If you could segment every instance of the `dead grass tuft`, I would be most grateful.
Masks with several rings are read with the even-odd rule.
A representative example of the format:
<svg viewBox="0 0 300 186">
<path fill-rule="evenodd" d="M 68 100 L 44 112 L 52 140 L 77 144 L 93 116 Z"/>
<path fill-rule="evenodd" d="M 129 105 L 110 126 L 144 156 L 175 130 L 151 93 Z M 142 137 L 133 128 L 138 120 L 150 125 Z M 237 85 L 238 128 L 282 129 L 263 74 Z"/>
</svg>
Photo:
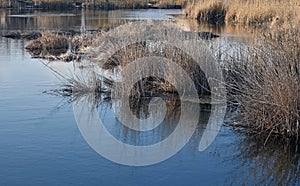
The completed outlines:
<svg viewBox="0 0 300 186">
<path fill-rule="evenodd" d="M 41 37 L 37 39 L 30 42 L 25 48 L 35 56 L 57 55 L 59 55 L 67 52 L 69 46 L 68 39 L 64 36 L 62 36 L 46 32 L 44 33 L 43 33 Z"/>
<path fill-rule="evenodd" d="M 227 80 L 229 89 L 231 93 L 229 96 L 234 100 L 234 104 L 238 108 L 239 124 L 259 133 L 276 134 L 287 137 L 299 137 L 300 105 L 300 50 L 299 28 L 289 27 L 291 28 L 282 28 L 260 37 L 253 46 L 249 47 L 246 51 L 235 56 L 228 61 Z"/>
</svg>

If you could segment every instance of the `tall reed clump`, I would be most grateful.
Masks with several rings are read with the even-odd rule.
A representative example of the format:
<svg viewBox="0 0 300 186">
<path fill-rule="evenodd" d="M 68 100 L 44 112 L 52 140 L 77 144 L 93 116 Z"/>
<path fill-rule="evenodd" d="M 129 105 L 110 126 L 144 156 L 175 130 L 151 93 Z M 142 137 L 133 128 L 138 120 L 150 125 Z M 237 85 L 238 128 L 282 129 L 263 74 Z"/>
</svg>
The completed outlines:
<svg viewBox="0 0 300 186">
<path fill-rule="evenodd" d="M 185 9 L 186 14 L 190 17 L 198 19 L 200 21 L 204 21 L 210 23 L 216 23 L 223 24 L 225 21 L 226 12 L 227 10 L 225 6 L 226 6 L 222 1 L 218 1 L 212 0 L 214 1 L 208 1 L 203 0 L 199 1 L 195 4 L 189 3 Z"/>
<path fill-rule="evenodd" d="M 148 77 L 141 79 L 133 88 L 130 94 L 138 97 L 151 96 L 164 94 L 167 95 L 173 95 L 177 94 L 176 89 L 171 83 L 175 81 L 179 81 L 181 86 L 188 85 L 188 81 L 184 74 L 179 74 L 175 73 L 176 69 L 168 63 L 175 63 L 185 70 L 185 71 L 193 81 L 199 95 L 210 95 L 210 88 L 204 73 L 197 63 L 181 50 L 171 46 L 158 42 L 148 42 L 142 42 L 141 43 L 137 43 L 125 47 L 120 50 L 112 56 L 106 61 L 102 67 L 105 69 L 112 69 L 118 66 L 123 69 L 131 62 L 145 57 L 158 56 L 170 60 L 170 62 L 165 64 L 165 69 L 161 67 L 161 68 L 146 69 L 152 72 L 149 74 L 155 74 L 160 73 L 165 75 L 165 78 L 152 77 Z M 138 73 L 145 71 L 142 66 L 138 65 L 133 68 L 136 68 L 136 75 L 143 76 L 143 74 Z M 131 82 L 131 79 L 122 79 L 125 86 L 131 86 L 127 81 Z M 121 76 L 129 77 L 131 76 L 122 72 Z M 148 45 L 157 45 L 155 49 Z M 172 81 L 172 82 L 165 81 L 166 78 Z M 166 71 L 161 71 L 164 69 Z"/>
<path fill-rule="evenodd" d="M 124 88 L 124 90 L 131 90 L 131 96 L 138 97 L 161 95 L 168 95 L 172 96 L 177 94 L 177 91 L 173 83 L 177 82 L 178 87 L 185 88 L 186 94 L 191 93 L 187 91 L 191 89 L 192 85 L 189 82 L 186 76 L 189 76 L 194 83 L 199 95 L 210 95 L 210 88 L 207 80 L 205 74 L 194 59 L 184 51 L 166 42 L 170 40 L 180 43 L 181 42 L 188 42 L 177 38 L 182 37 L 184 34 L 178 31 L 178 28 L 174 25 L 164 25 L 153 22 L 144 27 L 138 26 L 142 29 L 136 30 L 131 29 L 138 23 L 130 23 L 120 26 L 111 33 L 108 33 L 98 40 L 95 40 L 93 45 L 87 53 L 89 54 L 88 58 L 91 60 L 96 62 L 102 69 L 114 72 L 119 72 L 115 76 L 122 81 L 121 84 Z M 152 57 L 159 57 L 166 60 L 158 67 L 146 68 L 139 63 L 135 63 L 130 67 L 135 69 L 134 74 L 129 74 L 126 70 L 128 65 L 140 59 L 148 59 Z M 134 86 L 130 83 L 137 77 L 141 77 L 139 81 Z M 184 70 L 185 73 L 179 73 L 175 68 L 175 64 L 179 67 Z M 155 74 L 164 74 L 164 77 L 155 77 Z M 153 76 L 142 77 L 145 74 L 153 74 Z M 147 60 L 147 64 L 151 64 L 150 60 Z M 152 39 L 148 41 L 147 36 Z M 122 46 L 121 49 L 117 47 Z"/>
<path fill-rule="evenodd" d="M 188 1 L 186 0 L 158 0 L 156 4 L 157 5 L 162 6 L 166 8 L 175 8 L 184 7 L 186 6 Z"/>
<path fill-rule="evenodd" d="M 290 27 L 275 30 L 272 34 L 258 37 L 254 45 L 230 58 L 227 62 L 227 72 L 226 70 L 227 85 L 229 92 L 229 97 L 233 103 L 238 109 L 238 123 L 241 125 L 259 133 L 276 134 L 287 137 L 294 137 L 298 138 L 300 130 L 299 126 L 300 120 L 300 39 L 299 35 L 300 27 Z"/>
</svg>

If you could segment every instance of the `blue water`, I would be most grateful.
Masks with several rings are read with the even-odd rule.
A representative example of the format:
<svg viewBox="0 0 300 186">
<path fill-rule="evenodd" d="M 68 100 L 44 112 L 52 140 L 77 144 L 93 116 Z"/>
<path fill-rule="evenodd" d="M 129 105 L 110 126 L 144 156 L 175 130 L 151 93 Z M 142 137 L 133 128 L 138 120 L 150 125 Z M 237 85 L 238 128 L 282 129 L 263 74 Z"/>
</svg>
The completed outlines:
<svg viewBox="0 0 300 186">
<path fill-rule="evenodd" d="M 119 185 L 145 185 L 170 184 L 174 185 L 208 183 L 222 183 L 228 171 L 230 164 L 224 169 L 218 167 L 227 155 L 218 153 L 216 147 L 230 144 L 229 130 L 223 130 L 219 135 L 224 135 L 222 141 L 216 140 L 213 146 L 206 151 L 201 153 L 197 151 L 197 144 L 190 143 L 175 156 L 168 160 L 159 164 L 140 168 L 119 165 L 103 158 L 91 149 L 82 137 L 74 119 L 72 105 L 62 98 L 41 93 L 54 87 L 60 82 L 51 71 L 36 59 L 32 59 L 23 49 L 24 42 L 1 38 L 0 79 L 1 88 L 0 99 L 0 171 L 1 175 L 0 184 L 4 185 L 11 184 L 15 185 L 34 184 L 65 184 L 88 185 L 92 184 Z M 64 65 L 56 64 L 52 66 L 63 69 Z"/>
<path fill-rule="evenodd" d="M 298 184 L 298 159 L 291 160 L 290 156 L 280 156 L 275 153 L 269 153 L 259 152 L 249 155 L 242 149 L 253 142 L 243 142 L 244 136 L 228 127 L 223 126 L 214 142 L 203 152 L 198 152 L 199 133 L 195 133 L 192 138 L 185 147 L 170 159 L 154 165 L 142 167 L 134 167 L 117 164 L 102 157 L 89 146 L 82 136 L 77 126 L 73 112 L 72 103 L 68 102 L 68 99 L 43 93 L 44 91 L 57 88 L 61 81 L 37 59 L 32 59 L 24 49 L 26 41 L 8 39 L 0 37 L 0 44 L 0 169 L 0 185 L 226 185 L 230 184 L 237 185 L 244 185 L 279 183 L 281 178 L 276 176 L 281 175 L 272 172 L 277 163 L 283 171 L 290 171 L 289 176 L 297 180 L 290 182 L 284 178 L 282 183 L 291 183 Z M 66 74 L 68 69 L 73 67 L 71 63 L 52 62 L 50 66 Z M 106 125 L 111 125 L 110 130 L 114 130 L 115 120 L 107 113 L 106 118 Z M 264 162 L 268 157 L 273 163 Z M 106 112 L 113 113 L 112 109 L 108 108 Z M 264 167 L 269 166 L 271 171 Z"/>
</svg>

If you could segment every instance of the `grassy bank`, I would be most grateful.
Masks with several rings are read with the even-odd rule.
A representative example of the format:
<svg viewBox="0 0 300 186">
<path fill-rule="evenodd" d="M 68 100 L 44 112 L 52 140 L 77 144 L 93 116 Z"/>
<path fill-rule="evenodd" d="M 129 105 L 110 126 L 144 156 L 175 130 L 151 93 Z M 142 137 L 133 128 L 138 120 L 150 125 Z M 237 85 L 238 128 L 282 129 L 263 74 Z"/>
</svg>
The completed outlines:
<svg viewBox="0 0 300 186">
<path fill-rule="evenodd" d="M 260 24 L 268 22 L 275 24 L 289 23 L 291 22 L 299 24 L 300 22 L 300 2 L 297 0 L 251 0 L 253 1 L 247 0 L 222 0 L 224 1 L 216 0 L 196 0 L 192 2 L 189 2 L 184 10 L 188 17 L 195 18 L 201 21 L 207 21 L 213 23 L 232 23 L 255 24 Z"/>
</svg>

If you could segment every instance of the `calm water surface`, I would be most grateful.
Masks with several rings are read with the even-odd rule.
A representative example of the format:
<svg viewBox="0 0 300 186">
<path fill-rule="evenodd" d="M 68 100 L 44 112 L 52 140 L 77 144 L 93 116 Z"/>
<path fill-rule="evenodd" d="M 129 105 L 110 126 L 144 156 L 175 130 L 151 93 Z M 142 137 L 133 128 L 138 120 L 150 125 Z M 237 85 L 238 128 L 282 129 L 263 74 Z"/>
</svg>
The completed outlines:
<svg viewBox="0 0 300 186">
<path fill-rule="evenodd" d="M 57 87 L 60 82 L 49 69 L 44 66 L 38 59 L 32 59 L 24 49 L 27 41 L 7 39 L 0 36 L 0 185 L 60 185 L 64 184 L 81 185 L 201 185 L 282 184 L 299 184 L 299 156 L 290 149 L 277 144 L 271 144 L 263 147 L 261 142 L 238 133 L 227 127 L 222 127 L 216 139 L 208 149 L 203 152 L 197 151 L 202 128 L 204 128 L 210 113 L 209 108 L 202 110 L 199 122 L 199 129 L 188 143 L 179 153 L 167 160 L 158 164 L 144 167 L 133 167 L 116 164 L 98 155 L 84 140 L 78 128 L 74 117 L 72 105 L 68 100 L 58 96 L 52 96 L 43 92 Z M 166 20 L 174 19 L 166 14 L 179 14 L 180 10 L 108 11 L 110 12 L 92 11 L 85 12 L 80 10 L 76 11 L 52 12 L 30 11 L 16 11 L 0 10 L 0 35 L 10 30 L 48 30 L 81 29 L 83 20 L 87 29 L 94 29 L 104 25 L 118 25 L 124 21 L 146 19 Z M 109 101 L 99 106 L 99 113 L 109 131 L 116 136 L 120 135 L 117 121 L 113 116 L 113 110 Z M 210 27 L 181 22 L 184 27 L 199 29 L 212 30 L 223 34 L 221 39 L 236 38 L 240 36 L 230 29 Z M 54 62 L 49 65 L 65 74 L 71 68 L 72 64 Z M 146 139 L 152 142 L 169 132 L 173 127 L 161 129 Z M 126 134 L 121 133 L 127 143 L 140 143 L 139 138 L 129 137 L 128 130 Z M 173 119 L 171 115 L 169 123 L 171 125 Z"/>
</svg>

